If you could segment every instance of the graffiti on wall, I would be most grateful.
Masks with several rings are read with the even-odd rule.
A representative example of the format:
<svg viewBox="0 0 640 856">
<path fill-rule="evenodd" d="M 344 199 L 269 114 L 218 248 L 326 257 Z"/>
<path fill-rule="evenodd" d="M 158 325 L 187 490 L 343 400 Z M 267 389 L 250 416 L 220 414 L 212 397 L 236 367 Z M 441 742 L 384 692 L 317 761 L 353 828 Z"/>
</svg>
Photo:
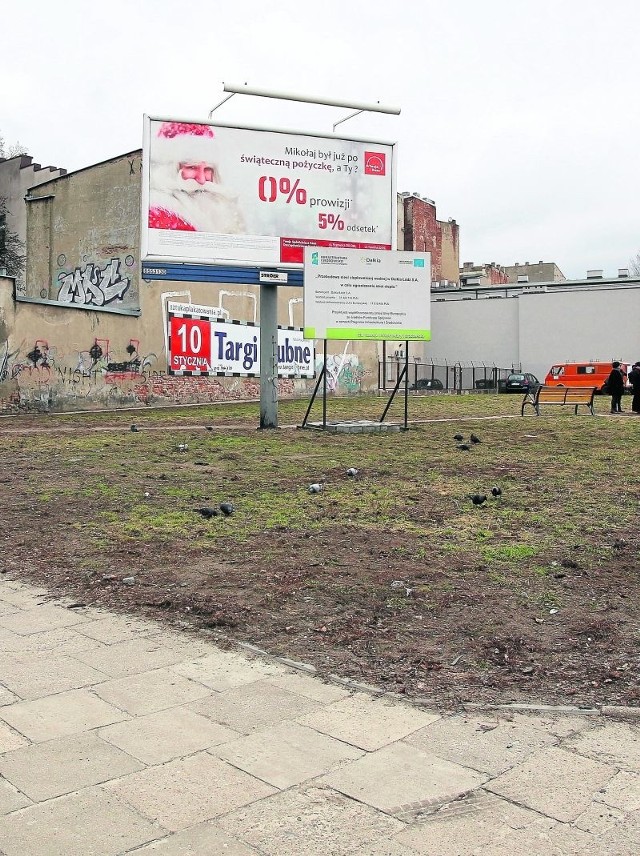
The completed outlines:
<svg viewBox="0 0 640 856">
<path fill-rule="evenodd" d="M 340 355 L 327 355 L 327 388 L 332 392 L 342 391 L 347 392 L 360 392 L 362 381 L 367 373 L 357 354 L 346 354 L 346 348 L 344 353 Z M 316 373 L 321 371 L 323 363 L 323 359 L 321 355 L 316 357 Z"/>
<path fill-rule="evenodd" d="M 70 272 L 62 272 L 58 274 L 59 289 L 57 298 L 60 302 L 84 306 L 105 306 L 117 301 L 121 301 L 131 285 L 131 278 L 122 274 L 121 269 L 122 259 L 115 257 L 102 266 L 90 262 L 81 267 L 76 267 Z M 133 266 L 134 260 L 132 256 L 127 256 L 124 264 L 131 262 L 129 266 Z"/>
</svg>

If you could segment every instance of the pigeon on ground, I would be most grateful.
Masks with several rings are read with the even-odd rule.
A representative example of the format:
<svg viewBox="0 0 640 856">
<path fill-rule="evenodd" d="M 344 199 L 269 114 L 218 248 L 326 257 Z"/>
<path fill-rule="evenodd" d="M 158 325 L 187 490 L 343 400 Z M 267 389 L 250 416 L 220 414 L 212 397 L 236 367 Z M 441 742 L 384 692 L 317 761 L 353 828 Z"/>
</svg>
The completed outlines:
<svg viewBox="0 0 640 856">
<path fill-rule="evenodd" d="M 493 486 L 491 490 L 491 494 L 492 494 L 494 498 L 496 498 L 502 495 L 502 489 L 497 486 Z"/>
<path fill-rule="evenodd" d="M 470 442 L 474 444 L 477 444 L 481 442 L 480 438 L 476 436 L 473 432 L 470 436 Z"/>
<path fill-rule="evenodd" d="M 139 430 L 135 424 L 132 424 L 130 427 L 130 431 L 133 432 L 138 432 Z"/>
<path fill-rule="evenodd" d="M 218 510 L 210 507 L 201 507 L 203 508 L 193 509 L 205 519 L 209 519 L 218 515 Z"/>
<path fill-rule="evenodd" d="M 458 450 L 465 451 L 469 451 L 472 447 L 467 444 L 462 443 L 457 446 Z"/>
<path fill-rule="evenodd" d="M 310 485 L 309 486 L 309 493 L 316 494 L 321 492 L 323 488 L 323 485 L 319 483 L 314 483 Z"/>
<path fill-rule="evenodd" d="M 205 426 L 206 430 L 209 431 L 213 431 L 213 426 Z"/>
<path fill-rule="evenodd" d="M 472 501 L 474 505 L 479 506 L 483 504 L 486 501 L 487 497 L 486 495 L 477 494 L 469 495 L 469 497 Z"/>
<path fill-rule="evenodd" d="M 358 475 L 358 469 L 354 467 L 350 467 L 352 468 L 347 469 L 346 474 L 351 477 L 354 477 Z"/>
<path fill-rule="evenodd" d="M 458 433 L 457 434 L 453 436 L 455 440 L 460 442 L 464 439 L 462 434 Z"/>
<path fill-rule="evenodd" d="M 188 450 L 188 446 L 186 443 L 182 443 L 177 445 L 177 451 L 182 452 L 184 452 Z"/>
<path fill-rule="evenodd" d="M 219 505 L 220 509 L 225 516 L 229 516 L 233 514 L 234 508 L 233 504 L 229 502 L 224 502 Z"/>
</svg>

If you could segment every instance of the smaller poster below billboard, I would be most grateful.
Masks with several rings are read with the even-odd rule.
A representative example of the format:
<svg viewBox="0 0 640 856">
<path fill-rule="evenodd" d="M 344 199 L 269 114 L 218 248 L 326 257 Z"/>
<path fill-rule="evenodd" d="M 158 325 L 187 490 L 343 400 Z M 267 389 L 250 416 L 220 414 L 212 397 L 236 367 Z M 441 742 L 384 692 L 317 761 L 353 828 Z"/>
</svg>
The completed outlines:
<svg viewBox="0 0 640 856">
<path fill-rule="evenodd" d="M 260 327 L 254 324 L 222 319 L 212 313 L 212 308 L 191 305 L 169 304 L 169 374 L 180 375 L 248 376 L 255 377 L 260 375 Z M 302 330 L 294 328 L 278 328 L 278 376 L 285 378 L 313 378 L 315 374 L 315 356 L 314 343 L 304 339 Z"/>
<path fill-rule="evenodd" d="M 405 251 L 389 252 L 364 252 L 356 250 L 306 248 L 304 268 L 304 336 L 309 339 L 360 340 L 430 340 L 431 255 L 427 253 Z"/>
</svg>

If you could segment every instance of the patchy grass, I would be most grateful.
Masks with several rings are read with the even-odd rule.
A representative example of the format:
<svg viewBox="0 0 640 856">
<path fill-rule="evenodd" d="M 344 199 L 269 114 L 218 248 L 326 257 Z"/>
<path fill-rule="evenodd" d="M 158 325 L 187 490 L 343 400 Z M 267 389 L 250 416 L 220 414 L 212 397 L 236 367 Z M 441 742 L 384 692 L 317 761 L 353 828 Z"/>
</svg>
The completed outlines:
<svg viewBox="0 0 640 856">
<path fill-rule="evenodd" d="M 630 471 L 629 449 L 636 441 L 637 426 L 632 418 L 593 418 L 550 407 L 545 417 L 519 417 L 520 396 L 490 395 L 427 395 L 410 399 L 411 431 L 391 435 L 336 435 L 294 430 L 256 431 L 257 404 L 239 404 L 115 413 L 5 419 L 0 473 L 12 507 L 2 531 L 4 570 L 31 576 L 55 590 L 118 609 L 140 611 L 205 628 L 223 627 L 230 636 L 407 694 L 431 695 L 438 701 L 528 699 L 635 702 L 639 651 L 636 523 L 640 490 Z M 383 399 L 371 396 L 329 402 L 329 418 L 369 418 L 382 412 Z M 280 422 L 295 425 L 301 420 L 307 402 L 281 402 Z M 236 513 L 204 520 L 195 509 L 232 501 Z M 462 453 L 452 435 L 478 433 L 481 443 Z M 469 495 L 478 492 L 489 495 L 484 505 L 473 507 Z M 120 579 L 134 574 L 136 586 L 121 586 Z M 325 485 L 318 495 L 307 491 L 313 481 Z M 497 500 L 489 494 L 493 484 L 503 489 Z M 353 465 L 360 471 L 355 479 L 345 473 Z"/>
</svg>

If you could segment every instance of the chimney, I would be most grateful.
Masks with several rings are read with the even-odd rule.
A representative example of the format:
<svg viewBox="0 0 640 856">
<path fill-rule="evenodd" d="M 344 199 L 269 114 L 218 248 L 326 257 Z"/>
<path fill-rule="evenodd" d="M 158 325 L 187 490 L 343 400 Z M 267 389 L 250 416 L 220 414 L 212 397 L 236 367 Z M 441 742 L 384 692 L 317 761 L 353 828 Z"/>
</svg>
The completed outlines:
<svg viewBox="0 0 640 856">
<path fill-rule="evenodd" d="M 594 269 L 592 270 L 587 270 L 586 279 L 603 279 L 603 269 Z"/>
<path fill-rule="evenodd" d="M 629 269 L 618 269 L 618 277 L 621 278 L 628 278 L 629 276 Z"/>
</svg>

